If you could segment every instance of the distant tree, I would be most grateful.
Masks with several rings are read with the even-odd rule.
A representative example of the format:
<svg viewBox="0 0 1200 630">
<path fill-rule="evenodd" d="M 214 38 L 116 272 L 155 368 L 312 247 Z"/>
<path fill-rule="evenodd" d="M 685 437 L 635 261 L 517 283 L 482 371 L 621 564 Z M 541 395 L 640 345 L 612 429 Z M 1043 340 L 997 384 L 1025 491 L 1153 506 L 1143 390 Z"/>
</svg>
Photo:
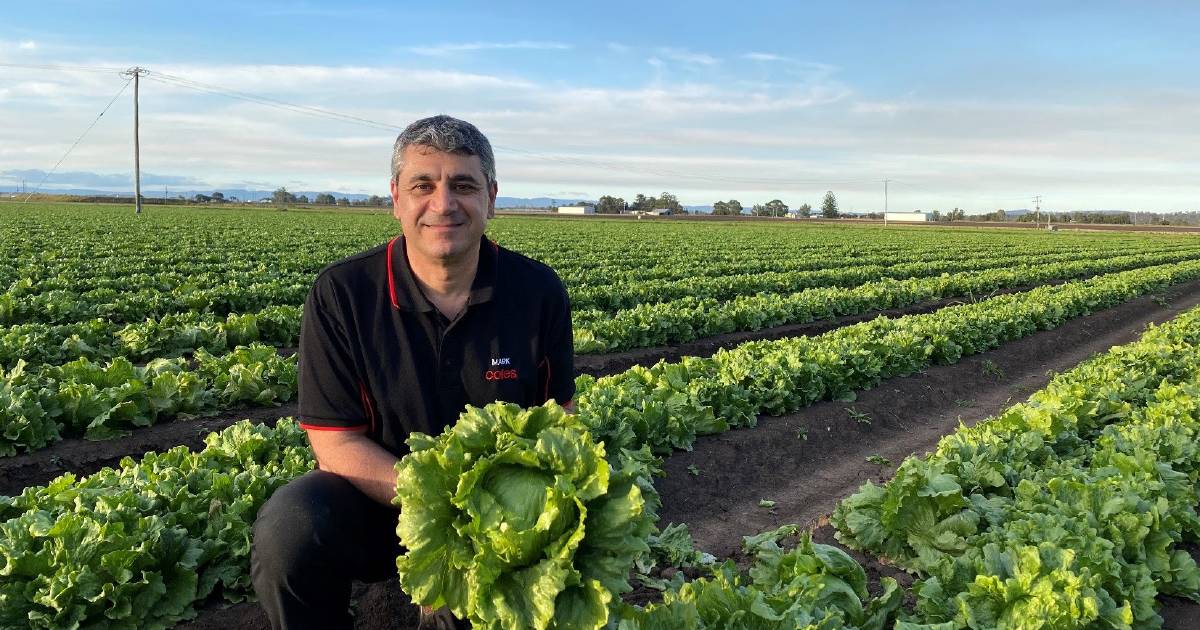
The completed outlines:
<svg viewBox="0 0 1200 630">
<path fill-rule="evenodd" d="M 334 205 L 336 201 L 335 197 L 331 194 L 327 193 L 318 193 L 314 199 L 314 203 L 322 205 Z"/>
<path fill-rule="evenodd" d="M 756 216 L 766 216 L 767 214 L 766 206 L 763 204 L 754 204 L 751 209 L 751 215 Z"/>
<path fill-rule="evenodd" d="M 378 195 L 371 195 L 366 202 L 367 205 L 373 207 L 387 207 L 389 199 Z"/>
<path fill-rule="evenodd" d="M 343 197 L 338 199 L 336 203 L 337 203 L 338 206 L 347 206 L 351 205 L 349 199 L 345 197 Z"/>
<path fill-rule="evenodd" d="M 654 198 L 648 198 L 639 192 L 635 198 L 633 208 L 639 211 L 646 211 L 654 208 Z"/>
<path fill-rule="evenodd" d="M 719 215 L 734 216 L 742 214 L 743 206 L 738 200 L 732 199 L 728 201 L 718 201 L 713 204 L 713 215 Z"/>
<path fill-rule="evenodd" d="M 838 204 L 835 195 L 831 191 L 827 191 L 822 203 L 822 207 L 821 211 L 824 218 L 839 218 L 839 213 Z"/>
<path fill-rule="evenodd" d="M 673 214 L 685 214 L 686 212 L 680 203 L 674 195 L 668 192 L 663 192 L 655 201 L 653 207 L 658 208 L 667 209 Z"/>
<path fill-rule="evenodd" d="M 774 199 L 765 204 L 765 209 L 768 215 L 768 216 L 779 217 L 786 215 L 788 207 L 785 203 L 778 199 Z"/>
<path fill-rule="evenodd" d="M 211 199 L 219 202 L 223 202 L 226 200 L 224 195 L 221 191 L 216 191 L 211 195 Z"/>
<path fill-rule="evenodd" d="M 212 201 L 213 197 L 207 195 L 201 194 L 196 194 L 193 198 L 194 201 L 200 203 L 206 203 Z"/>
<path fill-rule="evenodd" d="M 798 209 L 797 207 L 796 213 L 801 217 L 807 218 L 811 216 L 812 210 L 811 206 L 807 203 L 803 203 Z"/>
<path fill-rule="evenodd" d="M 1007 215 L 1003 209 L 997 209 L 993 216 L 994 220 L 999 221 L 1007 221 Z"/>
<path fill-rule="evenodd" d="M 296 197 L 291 193 L 287 191 L 286 187 L 281 187 L 272 193 L 272 201 L 279 205 L 296 202 Z"/>
<path fill-rule="evenodd" d="M 305 195 L 302 194 L 297 197 L 296 200 L 297 203 L 301 203 L 305 204 L 309 203 L 309 198 Z"/>
<path fill-rule="evenodd" d="M 933 210 L 932 215 L 932 221 L 942 221 L 944 217 L 939 210 Z"/>
<path fill-rule="evenodd" d="M 961 220 L 965 217 L 965 211 L 957 207 L 955 207 L 948 214 L 946 219 L 950 221 Z"/>
<path fill-rule="evenodd" d="M 623 198 L 605 195 L 600 197 L 596 206 L 596 212 L 599 214 L 618 214 L 624 211 L 625 205 Z"/>
</svg>

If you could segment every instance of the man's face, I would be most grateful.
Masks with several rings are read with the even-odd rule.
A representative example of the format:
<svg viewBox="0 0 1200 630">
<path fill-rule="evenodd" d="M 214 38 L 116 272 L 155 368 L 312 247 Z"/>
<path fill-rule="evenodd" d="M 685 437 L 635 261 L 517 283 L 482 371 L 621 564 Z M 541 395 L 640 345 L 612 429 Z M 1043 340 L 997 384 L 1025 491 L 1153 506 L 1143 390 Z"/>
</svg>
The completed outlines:
<svg viewBox="0 0 1200 630">
<path fill-rule="evenodd" d="M 390 182 L 394 216 L 400 221 L 411 256 L 416 255 L 425 262 L 435 264 L 453 261 L 476 247 L 485 230 L 487 221 L 494 215 L 494 204 L 497 192 L 497 184 L 487 182 L 478 156 L 469 156 L 443 152 L 426 146 L 410 146 L 405 149 L 402 171 Z"/>
</svg>

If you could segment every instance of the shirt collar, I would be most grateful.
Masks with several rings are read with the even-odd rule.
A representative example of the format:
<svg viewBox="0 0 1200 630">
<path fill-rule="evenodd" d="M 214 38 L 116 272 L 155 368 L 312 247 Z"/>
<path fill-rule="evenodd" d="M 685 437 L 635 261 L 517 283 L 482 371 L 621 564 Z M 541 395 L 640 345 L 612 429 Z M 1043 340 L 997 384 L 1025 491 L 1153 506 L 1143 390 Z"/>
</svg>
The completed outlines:
<svg viewBox="0 0 1200 630">
<path fill-rule="evenodd" d="M 413 274 L 407 257 L 404 236 L 399 235 L 387 244 L 388 286 L 393 307 L 402 310 L 426 313 L 435 309 L 420 289 Z M 490 301 L 494 295 L 497 274 L 498 244 L 481 236 L 478 262 L 467 306 Z"/>
</svg>

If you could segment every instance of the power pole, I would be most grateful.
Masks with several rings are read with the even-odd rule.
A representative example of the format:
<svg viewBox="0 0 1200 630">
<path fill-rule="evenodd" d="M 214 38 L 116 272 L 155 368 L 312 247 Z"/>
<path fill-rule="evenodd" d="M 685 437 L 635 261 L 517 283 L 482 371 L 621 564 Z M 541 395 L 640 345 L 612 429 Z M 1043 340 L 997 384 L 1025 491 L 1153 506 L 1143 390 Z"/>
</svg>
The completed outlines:
<svg viewBox="0 0 1200 630">
<path fill-rule="evenodd" d="M 1041 196 L 1037 195 L 1033 200 L 1035 203 L 1035 228 L 1040 227 L 1040 206 Z"/>
<path fill-rule="evenodd" d="M 139 77 L 147 74 L 146 70 L 139 67 L 133 67 L 121 74 L 132 77 L 134 88 L 134 111 L 134 155 L 135 177 L 135 214 L 140 215 L 142 211 L 142 204 L 140 174 L 140 151 L 139 128 Z"/>
<path fill-rule="evenodd" d="M 889 178 L 888 179 L 883 180 L 884 186 L 885 200 L 884 226 L 887 227 L 888 201 L 888 183 L 890 182 Z"/>
</svg>

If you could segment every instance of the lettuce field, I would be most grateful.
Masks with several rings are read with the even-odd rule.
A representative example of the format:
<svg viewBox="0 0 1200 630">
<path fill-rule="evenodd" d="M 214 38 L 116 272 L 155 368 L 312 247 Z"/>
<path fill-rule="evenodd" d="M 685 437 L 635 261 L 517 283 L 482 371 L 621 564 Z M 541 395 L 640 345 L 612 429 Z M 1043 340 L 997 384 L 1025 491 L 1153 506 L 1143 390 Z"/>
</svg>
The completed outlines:
<svg viewBox="0 0 1200 630">
<path fill-rule="evenodd" d="M 500 216 L 489 224 L 490 239 L 554 267 L 568 288 L 573 311 L 577 393 L 573 415 L 552 403 L 530 410 L 500 403 L 469 409 L 440 436 L 414 435 L 399 470 L 397 579 L 355 591 L 358 628 L 415 628 L 415 604 L 446 607 L 478 628 L 695 628 L 928 630 L 932 629 L 1200 628 L 1200 238 L 1193 235 L 820 224 L 791 220 L 734 222 Z M 267 209 L 151 208 L 139 218 L 124 206 L 3 204 L 0 218 L 0 628 L 266 628 L 249 582 L 250 525 L 270 493 L 315 466 L 303 432 L 294 421 L 301 307 L 314 278 L 326 264 L 392 239 L 399 226 L 389 215 Z"/>
</svg>

